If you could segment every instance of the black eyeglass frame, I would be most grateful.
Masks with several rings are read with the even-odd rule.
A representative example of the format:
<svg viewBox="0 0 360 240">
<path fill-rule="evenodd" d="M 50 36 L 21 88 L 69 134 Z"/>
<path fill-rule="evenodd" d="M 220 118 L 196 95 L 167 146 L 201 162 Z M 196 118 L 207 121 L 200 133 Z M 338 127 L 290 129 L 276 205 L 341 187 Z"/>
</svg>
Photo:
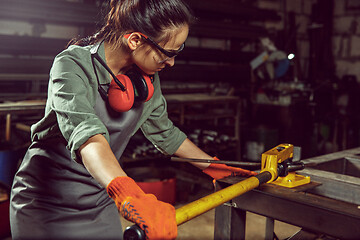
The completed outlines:
<svg viewBox="0 0 360 240">
<path fill-rule="evenodd" d="M 161 52 L 165 55 L 170 58 L 173 58 L 177 56 L 184 48 L 185 47 L 185 43 L 182 44 L 178 50 L 168 51 L 166 50 L 160 46 L 154 41 L 150 38 L 144 34 L 143 33 L 139 33 L 144 40 L 154 46 Z M 123 36 L 126 38 L 127 38 L 131 35 L 129 34 L 127 34 Z"/>
</svg>

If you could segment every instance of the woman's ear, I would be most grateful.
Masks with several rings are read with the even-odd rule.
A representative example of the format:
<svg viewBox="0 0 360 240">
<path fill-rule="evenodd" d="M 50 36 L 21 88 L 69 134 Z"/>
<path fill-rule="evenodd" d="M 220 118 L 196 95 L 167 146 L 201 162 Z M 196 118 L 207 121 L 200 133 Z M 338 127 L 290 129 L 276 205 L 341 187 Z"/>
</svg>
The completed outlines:
<svg viewBox="0 0 360 240">
<path fill-rule="evenodd" d="M 138 46 L 140 46 L 142 42 L 142 38 L 140 34 L 141 33 L 134 32 L 133 33 L 132 32 L 128 38 L 127 37 L 127 42 L 128 46 L 131 50 L 135 50 Z"/>
</svg>

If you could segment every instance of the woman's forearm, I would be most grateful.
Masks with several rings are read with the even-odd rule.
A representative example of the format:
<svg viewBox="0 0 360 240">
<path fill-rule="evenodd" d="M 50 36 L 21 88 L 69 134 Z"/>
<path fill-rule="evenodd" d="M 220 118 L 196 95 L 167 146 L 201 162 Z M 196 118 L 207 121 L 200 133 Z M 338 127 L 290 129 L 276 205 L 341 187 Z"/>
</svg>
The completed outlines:
<svg viewBox="0 0 360 240">
<path fill-rule="evenodd" d="M 203 151 L 192 142 L 188 139 L 184 139 L 186 140 L 183 142 L 175 153 L 178 157 L 185 158 L 205 159 L 213 159 L 213 157 L 212 157 Z M 210 164 L 208 163 L 191 163 L 195 166 L 201 169 L 203 169 L 207 168 Z"/>
<path fill-rule="evenodd" d="M 98 134 L 88 139 L 79 149 L 79 153 L 81 157 L 83 163 L 86 168 L 89 172 L 101 185 L 105 187 L 109 184 L 111 180 L 118 176 L 126 176 L 126 174 L 121 167 L 113 153 L 107 141 L 103 135 Z M 188 139 L 186 139 L 175 153 L 178 157 L 185 158 L 212 159 L 212 157 L 203 151 Z M 191 163 L 195 166 L 204 169 L 210 165 L 209 163 Z"/>
<path fill-rule="evenodd" d="M 84 165 L 89 172 L 102 186 L 106 187 L 115 177 L 122 176 L 126 176 L 126 174 L 121 167 L 118 161 L 114 155 L 107 141 L 103 135 L 99 134 L 89 138 L 79 149 L 79 154 Z"/>
</svg>

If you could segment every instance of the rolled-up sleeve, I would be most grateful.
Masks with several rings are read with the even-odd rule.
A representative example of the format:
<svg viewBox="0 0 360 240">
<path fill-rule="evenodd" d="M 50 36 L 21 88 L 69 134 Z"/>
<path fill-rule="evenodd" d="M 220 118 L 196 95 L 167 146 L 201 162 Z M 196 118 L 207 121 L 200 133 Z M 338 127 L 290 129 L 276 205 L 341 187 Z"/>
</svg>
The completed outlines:
<svg viewBox="0 0 360 240">
<path fill-rule="evenodd" d="M 109 141 L 108 131 L 96 114 L 94 109 L 96 89 L 91 86 L 89 78 L 81 67 L 75 60 L 68 57 L 63 58 L 59 58 L 54 62 L 54 66 L 50 76 L 51 92 L 49 92 L 51 101 L 50 106 L 50 111 L 53 111 L 56 115 L 59 128 L 63 136 L 68 142 L 67 148 L 71 151 L 71 157 L 76 160 L 76 150 L 89 139 L 88 138 L 97 134 L 103 134 L 107 139 Z"/>
<path fill-rule="evenodd" d="M 155 98 L 152 104 L 154 107 L 150 115 L 146 120 L 141 126 L 141 129 L 147 139 L 151 141 L 157 149 L 159 149 L 162 153 L 170 155 L 174 154 L 187 137 L 179 128 L 174 125 L 172 121 L 168 118 L 167 107 L 166 101 L 163 95 L 159 92 L 158 96 L 154 96 Z"/>
</svg>

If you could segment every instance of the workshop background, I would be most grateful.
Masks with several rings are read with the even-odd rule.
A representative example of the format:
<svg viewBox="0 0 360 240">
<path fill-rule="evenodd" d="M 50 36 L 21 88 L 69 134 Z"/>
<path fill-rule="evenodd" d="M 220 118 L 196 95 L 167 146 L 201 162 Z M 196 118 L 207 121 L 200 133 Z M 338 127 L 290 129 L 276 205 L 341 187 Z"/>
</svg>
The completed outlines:
<svg viewBox="0 0 360 240">
<path fill-rule="evenodd" d="M 187 0 L 198 20 L 191 29 L 184 51 L 177 57 L 175 66 L 160 72 L 163 92 L 168 102 L 169 116 L 195 143 L 210 154 L 225 160 L 260 162 L 261 153 L 281 143 L 290 143 L 300 147 L 302 159 L 352 148 L 360 146 L 360 128 L 358 107 L 360 103 L 360 0 Z M 107 0 L 0 0 L 0 182 L 10 187 L 13 175 L 30 141 L 30 126 L 43 116 L 48 84 L 48 75 L 54 57 L 63 50 L 71 38 L 93 34 L 101 21 L 102 8 Z M 134 137 L 127 148 L 123 158 L 125 168 L 138 177 L 137 181 L 141 182 L 166 176 L 171 179 L 176 174 L 176 191 L 171 182 L 164 186 L 167 200 L 174 203 L 183 203 L 214 189 L 210 180 L 188 165 L 182 163 L 168 162 L 169 158 L 160 154 L 139 132 Z M 6 203 L 6 189 L 1 200 Z"/>
</svg>

